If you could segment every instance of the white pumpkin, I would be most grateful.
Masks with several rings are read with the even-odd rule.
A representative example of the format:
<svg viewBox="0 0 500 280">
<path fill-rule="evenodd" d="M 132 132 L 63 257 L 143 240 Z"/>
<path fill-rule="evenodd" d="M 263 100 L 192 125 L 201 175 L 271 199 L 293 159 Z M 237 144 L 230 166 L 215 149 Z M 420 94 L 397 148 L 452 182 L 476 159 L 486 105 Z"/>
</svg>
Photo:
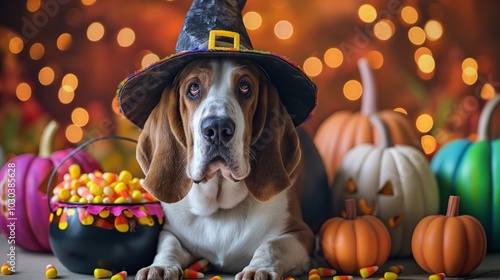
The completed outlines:
<svg viewBox="0 0 500 280">
<path fill-rule="evenodd" d="M 360 214 L 374 215 L 384 222 L 390 232 L 392 244 L 391 251 L 391 256 L 411 256 L 411 240 L 413 231 L 419 221 L 426 216 L 439 213 L 439 195 L 437 183 L 426 158 L 422 152 L 413 147 L 406 145 L 399 145 L 393 146 L 389 137 L 388 131 L 383 122 L 376 116 L 371 116 L 371 120 L 380 138 L 379 146 L 368 144 L 359 145 L 349 151 L 343 159 L 342 163 L 335 176 L 333 187 L 335 214 L 340 215 L 346 199 L 353 198 L 357 201 L 358 210 Z"/>
</svg>

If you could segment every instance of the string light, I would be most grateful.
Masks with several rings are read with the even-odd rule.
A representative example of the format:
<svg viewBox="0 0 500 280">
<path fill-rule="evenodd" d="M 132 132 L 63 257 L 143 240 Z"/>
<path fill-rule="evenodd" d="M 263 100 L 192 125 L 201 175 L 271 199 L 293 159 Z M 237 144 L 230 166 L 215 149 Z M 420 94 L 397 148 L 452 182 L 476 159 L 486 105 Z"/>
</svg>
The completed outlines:
<svg viewBox="0 0 500 280">
<path fill-rule="evenodd" d="M 361 20 L 366 23 L 370 23 L 374 21 L 377 17 L 377 12 L 375 8 L 372 5 L 368 4 L 364 4 L 360 6 L 358 10 L 358 15 Z"/>
<path fill-rule="evenodd" d="M 421 145 L 423 149 L 425 154 L 431 154 L 436 150 L 437 146 L 437 142 L 435 138 L 433 136 L 429 135 L 423 135 L 421 138 Z"/>
<path fill-rule="evenodd" d="M 87 37 L 90 41 L 95 42 L 101 40 L 104 35 L 105 31 L 104 27 L 101 23 L 97 22 L 94 22 L 89 25 L 87 29 Z"/>
<path fill-rule="evenodd" d="M 34 60 L 38 60 L 41 59 L 44 55 L 45 54 L 45 50 L 44 46 L 40 43 L 34 43 L 30 48 L 29 55 L 30 53 L 30 57 Z"/>
<path fill-rule="evenodd" d="M 274 31 L 275 35 L 280 39 L 284 39 L 282 40 L 288 39 L 293 35 L 294 31 L 293 25 L 288 21 L 284 20 L 282 20 L 275 24 Z"/>
<path fill-rule="evenodd" d="M 262 23 L 262 18 L 260 14 L 254 11 L 250 11 L 243 15 L 243 21 L 246 28 L 250 30 L 255 30 L 261 27 Z"/>
<path fill-rule="evenodd" d="M 306 59 L 303 66 L 304 72 L 309 76 L 314 77 L 319 75 L 322 71 L 322 63 L 320 59 L 316 57 L 310 57 Z"/>
<path fill-rule="evenodd" d="M 68 33 L 62 33 L 58 38 L 56 44 L 58 49 L 62 51 L 66 51 L 67 50 L 71 47 L 72 41 L 72 36 Z"/>
<path fill-rule="evenodd" d="M 401 9 L 401 16 L 403 21 L 408 24 L 415 24 L 418 20 L 419 16 L 417 11 L 414 7 L 410 6 L 406 6 Z"/>
<path fill-rule="evenodd" d="M 16 94 L 17 98 L 21 101 L 26 101 L 30 99 L 32 94 L 32 92 L 31 88 L 29 84 L 22 82 L 24 83 L 20 83 L 16 88 Z"/>
<path fill-rule="evenodd" d="M 425 133 L 429 132 L 432 129 L 433 125 L 433 121 L 432 117 L 428 114 L 422 114 L 417 118 L 416 123 L 416 127 L 420 132 Z"/>
<path fill-rule="evenodd" d="M 128 47 L 132 45 L 134 43 L 135 39 L 135 32 L 130 28 L 123 28 L 118 32 L 117 36 L 117 40 L 118 44 L 122 47 Z"/>
<path fill-rule="evenodd" d="M 327 50 L 324 55 L 324 60 L 326 65 L 332 68 L 336 68 L 340 66 L 342 63 L 344 58 L 341 50 L 337 48 L 331 48 Z"/>
<path fill-rule="evenodd" d="M 344 84 L 343 89 L 343 93 L 345 97 L 349 100 L 354 101 L 360 98 L 362 94 L 363 90 L 363 88 L 360 82 L 356 80 L 349 80 Z"/>
<path fill-rule="evenodd" d="M 14 54 L 18 54 L 23 50 L 24 46 L 22 39 L 16 36 L 13 36 L 9 41 L 9 48 L 10 52 Z"/>
<path fill-rule="evenodd" d="M 47 86 L 51 84 L 54 80 L 55 75 L 54 71 L 51 67 L 45 66 L 47 67 L 43 67 L 39 72 L 38 77 L 40 84 Z"/>
</svg>

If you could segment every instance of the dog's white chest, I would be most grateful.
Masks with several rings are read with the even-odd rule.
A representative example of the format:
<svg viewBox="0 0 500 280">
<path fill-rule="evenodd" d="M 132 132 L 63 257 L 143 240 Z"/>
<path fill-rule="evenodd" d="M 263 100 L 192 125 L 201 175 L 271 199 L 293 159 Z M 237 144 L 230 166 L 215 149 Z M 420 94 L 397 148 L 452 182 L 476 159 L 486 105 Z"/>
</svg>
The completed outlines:
<svg viewBox="0 0 500 280">
<path fill-rule="evenodd" d="M 175 204 L 162 204 L 167 216 L 165 229 L 173 233 L 190 253 L 195 256 L 208 259 L 212 264 L 229 272 L 239 272 L 248 264 L 258 247 L 264 242 L 283 233 L 286 226 L 286 221 L 289 217 L 286 190 L 267 203 L 260 203 L 248 196 L 232 209 L 220 209 L 208 216 L 195 215 L 189 210 L 190 202 L 186 198 Z"/>
</svg>

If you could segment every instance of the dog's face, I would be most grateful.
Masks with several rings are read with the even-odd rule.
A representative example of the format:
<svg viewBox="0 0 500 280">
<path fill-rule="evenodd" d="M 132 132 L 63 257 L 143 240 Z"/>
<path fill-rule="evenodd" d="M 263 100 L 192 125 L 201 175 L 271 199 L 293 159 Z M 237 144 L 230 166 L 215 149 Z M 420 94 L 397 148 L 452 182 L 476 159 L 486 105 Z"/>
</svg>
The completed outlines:
<svg viewBox="0 0 500 280">
<path fill-rule="evenodd" d="M 151 113 L 139 138 L 137 158 L 146 175 L 145 188 L 162 201 L 169 203 L 179 201 L 188 193 L 192 185 L 209 181 L 218 174 L 231 181 L 244 183 L 249 191 L 257 200 L 266 201 L 291 185 L 290 177 L 300 158 L 298 139 L 292 122 L 280 100 L 275 87 L 271 85 L 263 71 L 255 65 L 246 61 L 223 59 L 206 59 L 193 62 L 183 69 L 177 76 L 173 84 L 165 89 L 159 103 Z"/>
</svg>

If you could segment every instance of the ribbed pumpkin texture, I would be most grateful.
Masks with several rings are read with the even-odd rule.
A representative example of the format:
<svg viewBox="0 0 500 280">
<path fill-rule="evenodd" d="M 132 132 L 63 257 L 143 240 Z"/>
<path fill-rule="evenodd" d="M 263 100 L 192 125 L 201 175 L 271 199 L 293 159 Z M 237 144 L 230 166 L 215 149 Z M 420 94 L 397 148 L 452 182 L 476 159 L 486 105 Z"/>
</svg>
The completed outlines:
<svg viewBox="0 0 500 280">
<path fill-rule="evenodd" d="M 74 149 L 68 149 L 52 152 L 53 141 L 58 128 L 57 122 L 52 121 L 46 127 L 41 137 L 39 154 L 25 154 L 17 156 L 6 163 L 0 171 L 0 231 L 7 237 L 11 236 L 10 230 L 7 226 L 10 222 L 9 218 L 16 218 L 16 245 L 30 251 L 50 251 L 49 236 L 49 212 L 46 191 L 48 179 L 53 169 L 66 155 Z M 62 181 L 69 165 L 76 163 L 80 165 L 83 172 L 91 172 L 101 169 L 99 164 L 87 153 L 80 151 L 64 164 L 58 173 L 58 181 Z M 9 212 L 9 203 L 13 197 L 13 188 L 15 192 L 15 211 Z"/>
<path fill-rule="evenodd" d="M 481 113 L 478 128 L 478 137 L 476 143 L 466 139 L 454 140 L 438 150 L 431 163 L 431 167 L 437 178 L 441 197 L 441 211 L 442 215 L 446 208 L 446 198 L 450 195 L 457 195 L 461 197 L 461 213 L 476 217 L 484 227 L 488 240 L 488 251 L 500 251 L 500 138 L 493 139 L 490 134 L 491 118 L 494 111 L 500 104 L 500 94 L 496 94 L 493 98 L 488 101 Z"/>
<path fill-rule="evenodd" d="M 406 144 L 421 149 L 418 135 L 414 128 L 405 115 L 401 113 L 390 110 L 378 111 L 377 106 L 376 94 L 373 75 L 366 59 L 360 59 L 358 63 L 363 84 L 363 93 L 361 99 L 361 112 L 341 111 L 332 114 L 323 121 L 319 127 L 314 137 L 314 141 L 324 162 L 330 184 L 334 181 L 335 174 L 342 161 L 343 158 L 348 151 L 359 144 L 367 143 L 377 145 L 379 142 L 376 132 L 370 121 L 370 116 L 375 114 L 385 123 L 389 130 L 392 139 L 395 144 Z"/>
<path fill-rule="evenodd" d="M 356 209 L 356 202 L 352 199 L 346 200 L 346 218 L 338 217 L 331 218 L 324 223 L 321 228 L 319 234 L 321 242 L 321 248 L 326 259 L 331 266 L 342 273 L 349 274 L 359 274 L 359 269 L 373 265 L 382 266 L 389 256 L 391 247 L 391 242 L 389 233 L 383 223 L 375 217 L 369 215 L 357 216 Z"/>
<path fill-rule="evenodd" d="M 415 229 L 412 240 L 412 250 L 414 259 L 422 269 L 432 274 L 444 272 L 447 277 L 463 276 L 467 275 L 479 266 L 483 259 L 486 253 L 487 243 L 486 236 L 483 228 L 478 220 L 471 216 L 467 215 L 458 216 L 460 197 L 456 196 L 450 196 L 446 216 L 440 215 L 434 215 L 426 217 L 419 223 Z"/>
</svg>

